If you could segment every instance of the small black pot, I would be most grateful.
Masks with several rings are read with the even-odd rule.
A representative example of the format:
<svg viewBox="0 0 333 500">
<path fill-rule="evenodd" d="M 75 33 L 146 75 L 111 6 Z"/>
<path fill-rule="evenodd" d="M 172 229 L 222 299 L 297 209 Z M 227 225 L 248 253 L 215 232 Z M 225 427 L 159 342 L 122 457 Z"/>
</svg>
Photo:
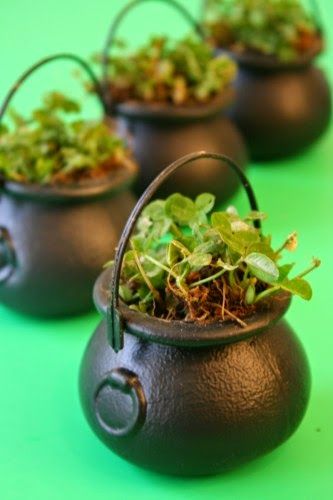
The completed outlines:
<svg viewBox="0 0 333 500">
<path fill-rule="evenodd" d="M 7 182 L 2 186 L 0 202 L 0 302 L 21 312 L 42 316 L 61 316 L 82 313 L 92 308 L 91 291 L 96 278 L 105 263 L 112 255 L 127 217 L 136 202 L 127 187 L 133 179 L 137 168 L 129 164 L 118 174 L 97 183 L 64 187 L 45 187 Z"/>
<path fill-rule="evenodd" d="M 244 329 L 230 322 L 204 325 L 179 321 L 166 321 L 133 311 L 119 301 L 118 286 L 123 254 L 133 227 L 144 206 L 163 180 L 180 166 L 199 158 L 225 159 L 221 155 L 202 154 L 190 155 L 170 166 L 155 180 L 134 209 L 125 228 L 117 249 L 114 269 L 105 271 L 96 283 L 94 294 L 96 307 L 105 317 L 96 330 L 87 348 L 82 362 L 80 376 L 80 393 L 83 410 L 90 426 L 99 438 L 116 453 L 127 460 L 143 467 L 167 474 L 186 475 L 199 475 L 214 474 L 231 469 L 272 450 L 283 442 L 296 430 L 304 415 L 309 398 L 310 384 L 309 366 L 304 352 L 296 336 L 282 317 L 290 304 L 290 294 L 281 293 L 246 320 L 248 326 Z M 244 182 L 253 210 L 257 207 L 251 187 Z M 244 175 L 237 169 L 242 181 Z"/>
<path fill-rule="evenodd" d="M 309 147 L 319 139 L 328 127 L 331 115 L 331 94 L 328 82 L 323 71 L 315 67 L 313 63 L 313 57 L 304 57 L 292 63 L 283 63 L 271 57 L 253 54 L 240 56 L 232 54 L 238 63 L 239 71 L 236 83 L 237 98 L 231 108 L 230 115 L 244 135 L 249 149 L 250 156 L 255 160 L 271 160 L 294 155 Z"/>
<path fill-rule="evenodd" d="M 163 169 L 178 158 L 190 153 L 193 149 L 211 151 L 217 153 L 222 153 L 234 159 L 243 169 L 246 165 L 247 157 L 245 146 L 241 134 L 226 115 L 225 108 L 231 101 L 234 96 L 231 90 L 207 104 L 201 104 L 189 107 L 178 107 L 173 105 L 151 104 L 132 102 L 116 105 L 116 116 L 119 124 L 118 131 L 122 136 L 129 139 L 130 146 L 141 169 L 135 188 L 139 195 Z M 176 191 L 192 197 L 199 192 L 212 192 L 216 197 L 218 202 L 225 201 L 235 192 L 238 186 L 237 178 L 226 166 L 222 168 L 214 162 L 206 159 L 196 163 L 189 176 L 185 171 L 178 171 L 161 188 L 160 195 L 165 196 Z"/>
<path fill-rule="evenodd" d="M 108 104 L 108 115 L 116 118 L 120 135 L 127 139 L 141 168 L 140 175 L 135 186 L 136 193 L 140 195 L 150 183 L 165 167 L 178 158 L 195 150 L 204 150 L 224 154 L 232 158 L 244 169 L 247 162 L 247 151 L 242 137 L 238 129 L 227 116 L 226 109 L 234 98 L 234 90 L 230 88 L 206 104 L 197 104 L 185 106 L 170 104 L 130 101 L 118 104 L 113 101 L 112 91 L 109 79 L 109 54 L 115 43 L 118 29 L 124 19 L 131 10 L 150 0 L 132 0 L 121 9 L 110 27 L 103 52 L 102 63 L 104 99 Z M 192 197 L 199 192 L 209 191 L 215 195 L 218 202 L 226 201 L 237 189 L 237 181 L 233 173 L 206 159 L 195 164 L 190 176 L 178 171 L 174 177 L 165 183 L 159 194 L 165 196 L 176 191 Z M 182 15 L 201 39 L 205 40 L 205 33 L 190 12 L 181 4 L 174 0 L 159 0 L 159 2 L 168 4 Z"/>
<path fill-rule="evenodd" d="M 53 186 L 18 183 L 2 180 L 0 184 L 0 302 L 21 312 L 41 316 L 62 316 L 82 313 L 92 308 L 91 291 L 95 280 L 103 266 L 112 256 L 123 226 L 135 202 L 134 197 L 130 194 L 129 187 L 133 182 L 137 172 L 137 166 L 129 160 L 124 160 L 123 165 L 101 180 L 78 182 L 74 185 Z M 98 81 L 87 63 L 76 55 L 64 53 L 50 56 L 38 62 L 25 71 L 8 93 L 0 109 L 0 122 L 12 98 L 25 80 L 37 69 L 50 62 L 61 59 L 67 59 L 79 64 L 87 73 L 93 83 L 98 89 Z M 101 100 L 103 110 L 105 103 Z"/>
<path fill-rule="evenodd" d="M 293 331 L 282 318 L 290 302 L 289 296 L 280 296 L 264 311 L 255 315 L 248 321 L 249 327 L 245 330 L 230 324 L 201 327 L 183 322 L 166 322 L 133 312 L 123 306 L 121 310 L 126 323 L 124 350 L 116 354 L 108 343 L 106 321 L 102 321 L 89 343 L 81 366 L 80 391 L 83 410 L 90 425 L 99 438 L 116 453 L 127 460 L 143 467 L 167 474 L 190 475 L 214 474 L 231 469 L 272 450 L 286 440 L 295 431 L 302 419 L 309 399 L 310 381 L 309 367 L 302 346 Z M 101 309 L 108 303 L 105 294 L 110 278 L 107 271 L 96 284 L 97 306 Z"/>
</svg>

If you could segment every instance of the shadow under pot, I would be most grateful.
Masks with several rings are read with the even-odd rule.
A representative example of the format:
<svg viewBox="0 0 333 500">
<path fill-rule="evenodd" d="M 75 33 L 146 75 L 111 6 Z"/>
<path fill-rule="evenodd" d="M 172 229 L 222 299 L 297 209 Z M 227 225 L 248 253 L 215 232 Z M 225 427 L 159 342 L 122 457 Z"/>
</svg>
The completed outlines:
<svg viewBox="0 0 333 500">
<path fill-rule="evenodd" d="M 121 173 L 99 182 L 64 187 L 44 187 L 6 182 L 1 189 L 0 208 L 0 302 L 20 312 L 41 316 L 62 316 L 82 313 L 92 308 L 91 291 L 97 275 L 112 254 L 128 215 L 135 203 L 134 198 L 127 186 L 134 178 L 135 166 L 129 165 Z"/>
<path fill-rule="evenodd" d="M 129 144 L 141 168 L 140 175 L 135 186 L 136 193 L 141 193 L 158 174 L 168 165 L 180 157 L 190 153 L 193 149 L 210 151 L 224 154 L 232 158 L 244 169 L 247 161 L 247 154 L 243 139 L 237 128 L 226 115 L 226 108 L 234 98 L 234 91 L 230 89 L 207 104 L 180 107 L 169 104 L 151 104 L 131 101 L 115 105 L 115 111 L 120 135 L 129 140 Z M 215 162 L 208 159 L 204 159 L 196 162 L 189 174 L 186 170 L 175 172 L 174 176 L 161 187 L 159 194 L 166 196 L 176 191 L 192 197 L 199 192 L 211 192 L 216 196 L 217 202 L 222 202 L 228 199 L 237 189 L 238 185 L 236 175 L 225 167 L 219 167 Z"/>
<path fill-rule="evenodd" d="M 118 246 L 114 269 L 105 270 L 96 282 L 94 293 L 96 307 L 104 317 L 88 344 L 82 361 L 80 375 L 80 394 L 83 410 L 89 424 L 98 437 L 118 455 L 139 466 L 163 473 L 188 476 L 215 474 L 229 470 L 271 451 L 292 435 L 302 420 L 308 403 L 310 388 L 310 374 L 306 355 L 297 337 L 283 317 L 290 303 L 290 295 L 283 292 L 247 318 L 245 328 L 230 322 L 206 324 L 162 320 L 133 310 L 120 301 L 117 290 L 122 258 L 131 230 L 140 212 L 137 207 L 130 217 Z"/>
<path fill-rule="evenodd" d="M 331 96 L 329 84 L 323 71 L 313 65 L 314 57 L 305 56 L 292 63 L 283 63 L 270 56 L 251 54 L 236 55 L 232 54 L 239 66 L 238 78 L 235 83 L 237 98 L 231 107 L 229 115 L 235 122 L 244 135 L 251 157 L 255 160 L 271 160 L 291 156 L 301 152 L 316 142 L 324 133 L 330 123 L 331 113 Z"/>
</svg>

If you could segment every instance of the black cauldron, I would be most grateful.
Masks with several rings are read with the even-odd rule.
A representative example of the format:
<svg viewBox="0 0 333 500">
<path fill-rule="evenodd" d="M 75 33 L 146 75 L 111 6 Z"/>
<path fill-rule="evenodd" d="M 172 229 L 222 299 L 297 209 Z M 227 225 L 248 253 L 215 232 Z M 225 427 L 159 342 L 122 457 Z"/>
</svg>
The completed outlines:
<svg viewBox="0 0 333 500">
<path fill-rule="evenodd" d="M 2 180 L 0 184 L 0 303 L 22 312 L 42 316 L 61 316 L 82 313 L 92 308 L 91 289 L 103 265 L 112 255 L 122 229 L 127 217 L 136 202 L 128 189 L 133 181 L 137 170 L 134 164 L 129 161 L 111 175 L 98 181 L 85 181 L 74 185 L 46 186 L 19 183 Z M 5 101 L 0 113 L 1 118 L 11 98 L 20 85 L 34 70 L 47 62 L 61 58 L 73 59 L 86 69 L 86 64 L 78 58 L 69 54 L 60 54 L 46 58 L 28 70 L 15 85 Z"/>
<path fill-rule="evenodd" d="M 217 153 L 223 153 L 233 158 L 244 168 L 246 161 L 246 152 L 242 137 L 229 118 L 223 112 L 232 93 L 224 95 L 208 104 L 189 107 L 175 107 L 171 105 L 153 105 L 127 102 L 116 107 L 119 126 L 118 131 L 122 136 L 131 139 L 129 143 L 141 168 L 141 172 L 136 185 L 137 192 L 141 193 L 160 172 L 168 165 L 180 157 L 190 153 L 195 148 L 211 151 Z M 193 197 L 199 190 L 203 192 L 207 191 L 211 192 L 216 196 L 218 201 L 224 201 L 236 191 L 238 185 L 236 176 L 225 167 L 219 168 L 215 161 L 204 159 L 194 165 L 190 175 L 185 171 L 180 171 L 162 186 L 160 194 L 166 196 L 171 193 L 177 191 Z"/>
<path fill-rule="evenodd" d="M 103 85 L 105 89 L 105 101 L 108 102 L 109 115 L 116 118 L 120 135 L 128 140 L 141 169 L 135 188 L 139 195 L 165 167 L 178 158 L 191 152 L 195 149 L 222 153 L 234 159 L 244 169 L 247 162 L 247 152 L 242 136 L 237 128 L 228 117 L 226 111 L 235 98 L 234 90 L 230 88 L 206 104 L 200 104 L 188 106 L 177 106 L 170 104 L 149 103 L 130 101 L 118 104 L 113 104 L 108 75 L 109 63 L 109 54 L 115 40 L 118 27 L 123 19 L 131 9 L 149 0 L 134 0 L 123 8 L 111 26 L 103 53 Z M 182 172 L 177 172 L 173 179 L 164 184 L 160 194 L 165 196 L 176 191 L 192 196 L 199 192 L 210 191 L 217 197 L 218 202 L 227 200 L 236 190 L 238 185 L 236 177 L 226 167 L 220 168 L 213 161 L 203 160 L 196 164 L 190 176 Z M 176 8 L 194 28 L 200 37 L 204 39 L 204 33 L 188 11 L 184 7 L 173 0 L 160 0 Z"/>
<path fill-rule="evenodd" d="M 104 315 L 87 348 L 82 362 L 80 376 L 80 393 L 83 410 L 92 429 L 103 442 L 121 457 L 142 467 L 169 474 L 182 475 L 199 475 L 214 474 L 229 470 L 272 450 L 290 437 L 302 420 L 308 403 L 310 387 L 310 373 L 305 353 L 297 337 L 282 317 L 290 304 L 290 294 L 281 293 L 246 320 L 248 326 L 244 329 L 230 322 L 205 325 L 175 321 L 169 322 L 133 311 L 119 301 L 118 286 L 122 257 L 132 230 L 143 207 L 165 177 L 178 168 L 196 159 L 213 158 L 223 160 L 232 166 L 233 162 L 220 155 L 201 153 L 185 157 L 167 168 L 149 187 L 130 216 L 117 250 L 114 269 L 105 271 L 96 282 L 94 296 L 97 308 Z M 252 189 L 238 170 L 249 195 L 252 208 L 257 208 Z"/>
<path fill-rule="evenodd" d="M 314 56 L 300 57 L 297 61 L 290 63 L 283 63 L 269 56 L 259 55 L 234 55 L 239 66 L 239 70 L 236 85 L 237 98 L 231 107 L 229 116 L 233 119 L 243 133 L 246 140 L 251 158 L 258 160 L 271 160 L 294 155 L 306 149 L 318 140 L 329 126 L 331 114 L 331 94 L 328 82 L 323 71 L 314 66 Z"/>
</svg>

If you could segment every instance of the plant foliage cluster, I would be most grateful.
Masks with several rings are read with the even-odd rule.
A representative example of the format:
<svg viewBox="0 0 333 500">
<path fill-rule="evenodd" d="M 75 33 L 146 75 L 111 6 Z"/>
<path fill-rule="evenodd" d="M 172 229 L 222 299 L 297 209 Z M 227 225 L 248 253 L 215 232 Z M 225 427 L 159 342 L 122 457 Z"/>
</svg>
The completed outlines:
<svg viewBox="0 0 333 500">
<path fill-rule="evenodd" d="M 12 130 L 2 125 L 0 132 L 0 174 L 6 179 L 19 182 L 38 183 L 59 183 L 82 178 L 89 178 L 104 174 L 110 170 L 120 166 L 127 152 L 121 140 L 110 131 L 106 124 L 80 120 L 71 121 L 67 120 L 65 115 L 78 113 L 81 109 L 78 103 L 57 92 L 52 92 L 45 96 L 41 107 L 33 111 L 29 117 L 25 118 L 13 111 L 10 111 L 13 124 Z"/>
<path fill-rule="evenodd" d="M 222 47 L 231 47 L 234 51 L 243 52 L 249 50 L 269 55 L 273 55 L 282 60 L 292 60 L 301 54 L 315 51 L 321 43 L 317 25 L 312 15 L 307 11 L 299 0 L 207 0 L 207 20 L 210 32 L 215 43 Z"/>
<path fill-rule="evenodd" d="M 147 314 L 166 319 L 205 322 L 214 321 L 233 320 L 244 326 L 246 317 L 265 299 L 282 290 L 309 300 L 312 294 L 311 287 L 303 277 L 320 264 L 316 258 L 309 269 L 291 278 L 290 274 L 294 264 L 280 264 L 281 255 L 284 250 L 295 250 L 297 243 L 296 234 L 292 233 L 278 249 L 273 250 L 270 236 L 265 236 L 253 225 L 254 221 L 266 218 L 263 213 L 252 212 L 242 219 L 233 206 L 224 211 L 212 212 L 214 204 L 214 196 L 207 193 L 201 194 L 194 200 L 176 193 L 163 200 L 156 200 L 147 205 L 139 219 L 136 230 L 130 241 L 130 247 L 124 255 L 121 275 L 120 294 L 122 298 L 131 308 Z"/>
<path fill-rule="evenodd" d="M 176 41 L 163 37 L 153 37 L 144 46 L 133 52 L 128 52 L 125 46 L 119 42 L 118 53 L 109 59 L 109 73 L 113 98 L 117 102 L 133 99 L 142 101 L 155 102 L 168 102 L 179 105 L 195 102 L 205 102 L 231 85 L 236 76 L 236 65 L 230 58 L 225 55 L 214 57 L 212 48 L 207 44 L 195 38 L 191 37 Z"/>
</svg>

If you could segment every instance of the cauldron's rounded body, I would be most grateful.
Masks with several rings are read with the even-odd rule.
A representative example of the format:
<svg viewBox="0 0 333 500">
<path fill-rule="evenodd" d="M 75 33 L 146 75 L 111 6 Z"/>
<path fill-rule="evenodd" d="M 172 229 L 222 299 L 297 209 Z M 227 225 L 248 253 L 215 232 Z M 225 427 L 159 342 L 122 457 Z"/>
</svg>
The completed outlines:
<svg viewBox="0 0 333 500">
<path fill-rule="evenodd" d="M 118 124 L 118 132 L 130 141 L 130 145 L 141 168 L 136 187 L 137 193 L 141 194 L 153 179 L 168 165 L 177 159 L 195 150 L 203 150 L 225 154 L 235 160 L 241 167 L 245 168 L 247 157 L 246 150 L 242 136 L 236 127 L 226 115 L 224 108 L 227 100 L 231 100 L 231 96 L 222 96 L 208 104 L 186 107 L 179 107 L 172 105 L 147 104 L 131 102 L 119 104 L 116 112 Z M 216 162 L 208 160 L 200 160 L 192 167 L 190 173 L 185 169 L 181 169 L 173 175 L 171 179 L 166 182 L 160 192 L 164 196 L 177 191 L 192 197 L 201 192 L 213 192 L 220 202 L 230 197 L 236 190 L 238 185 L 236 176 L 226 167 L 222 168 Z"/>
<path fill-rule="evenodd" d="M 135 171 L 134 166 L 130 170 L 97 184 L 91 183 L 83 186 L 59 187 L 23 186 L 23 184 L 5 183 L 0 196 L 0 224 L 2 238 L 0 238 L 0 302 L 18 311 L 39 316 L 62 316 L 82 313 L 92 308 L 91 290 L 103 264 L 111 258 L 125 222 L 136 201 L 127 188 Z"/>
<path fill-rule="evenodd" d="M 293 155 L 301 152 L 313 144 L 323 135 L 329 124 L 331 116 L 331 94 L 328 82 L 323 71 L 317 68 L 309 61 L 305 61 L 301 64 L 279 64 L 264 57 L 260 58 L 254 56 L 250 58 L 237 58 L 239 65 L 239 73 L 235 84 L 237 96 L 230 110 L 230 115 L 244 135 L 252 159 L 259 160 L 271 160 Z"/>
<path fill-rule="evenodd" d="M 142 467 L 169 474 L 184 475 L 208 475 L 229 470 L 272 450 L 283 442 L 295 431 L 303 417 L 308 403 L 310 384 L 309 367 L 302 346 L 294 333 L 281 316 L 288 306 L 290 298 L 280 298 L 270 309 L 254 314 L 245 330 L 233 324 L 199 326 L 182 322 L 169 323 L 128 310 L 123 306 L 122 314 L 126 323 L 124 348 L 116 354 L 108 344 L 105 320 L 99 325 L 86 350 L 81 367 L 80 380 L 80 392 L 83 409 L 90 426 L 105 444 L 122 457 Z"/>
</svg>

